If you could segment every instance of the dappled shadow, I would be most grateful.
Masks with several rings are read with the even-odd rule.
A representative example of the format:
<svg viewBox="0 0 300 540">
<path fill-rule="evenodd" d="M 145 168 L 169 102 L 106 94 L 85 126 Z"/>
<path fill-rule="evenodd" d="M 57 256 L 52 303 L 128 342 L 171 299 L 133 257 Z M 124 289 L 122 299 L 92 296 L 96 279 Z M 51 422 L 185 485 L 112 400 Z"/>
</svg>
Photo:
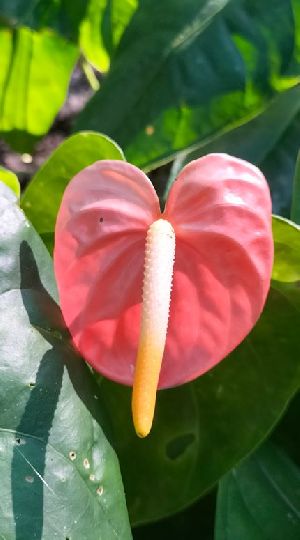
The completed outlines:
<svg viewBox="0 0 300 540">
<path fill-rule="evenodd" d="M 16 443 L 13 454 L 11 483 L 12 487 L 13 510 L 16 526 L 16 540 L 41 539 L 43 530 L 44 480 L 45 465 L 47 444 L 59 395 L 63 373 L 63 364 L 55 358 L 53 351 L 49 351 L 42 358 L 36 377 L 35 385 L 32 391 L 17 429 L 16 438 Z M 38 438 L 28 444 L 27 433 L 30 438 L 33 431 Z M 49 385 L 45 388 L 46 380 L 53 382 L 51 390 Z"/>
<path fill-rule="evenodd" d="M 22 417 L 17 428 L 16 443 L 13 454 L 11 475 L 13 508 L 16 527 L 16 540 L 42 539 L 43 526 L 43 507 L 44 499 L 43 494 L 44 486 L 43 479 L 45 467 L 46 449 L 50 431 L 61 388 L 64 367 L 59 356 L 55 354 L 55 341 L 48 336 L 48 340 L 54 347 L 46 352 L 42 358 L 34 380 L 30 384 L 32 389 Z M 53 321 L 62 321 L 59 309 L 42 284 L 32 250 L 26 242 L 22 242 L 20 249 L 20 287 L 23 303 L 28 315 L 30 322 L 35 329 L 40 329 L 40 333 L 46 338 L 45 321 L 51 316 L 47 326 Z M 27 435 L 36 437 L 28 445 Z M 38 354 L 38 350 L 31 353 Z"/>
<path fill-rule="evenodd" d="M 44 501 L 44 489 L 50 489 L 44 479 L 47 447 L 55 413 L 60 396 L 68 382 L 69 377 L 74 390 L 96 421 L 102 426 L 106 424 L 99 403 L 94 396 L 100 391 L 90 375 L 88 367 L 78 358 L 71 344 L 68 332 L 65 327 L 60 309 L 41 282 L 38 267 L 32 249 L 25 240 L 20 247 L 20 287 L 22 298 L 31 326 L 40 333 L 52 347 L 46 351 L 42 345 L 43 355 L 33 379 L 29 384 L 31 388 L 29 397 L 17 429 L 12 461 L 11 486 L 14 518 L 16 525 L 16 540 L 39 540 L 43 537 Z M 41 342 L 36 343 L 36 350 L 32 350 L 32 355 L 38 356 Z"/>
</svg>

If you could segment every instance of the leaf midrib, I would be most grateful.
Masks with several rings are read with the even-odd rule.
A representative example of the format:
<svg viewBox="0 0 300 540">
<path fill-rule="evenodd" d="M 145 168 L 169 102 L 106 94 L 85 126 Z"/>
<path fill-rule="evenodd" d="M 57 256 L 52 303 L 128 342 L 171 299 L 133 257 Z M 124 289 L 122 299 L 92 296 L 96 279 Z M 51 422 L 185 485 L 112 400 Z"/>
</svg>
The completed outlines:
<svg viewBox="0 0 300 540">
<path fill-rule="evenodd" d="M 196 17 L 199 21 L 198 26 L 196 24 L 192 25 L 192 30 L 189 32 L 185 29 L 191 26 L 191 23 L 186 23 L 183 29 L 178 32 L 172 40 L 170 45 L 164 49 L 163 53 L 161 54 L 160 61 L 156 61 L 155 65 L 152 64 L 151 69 L 147 71 L 151 73 L 143 86 L 143 91 L 140 91 L 136 98 L 133 102 L 129 111 L 125 111 L 125 115 L 119 115 L 119 125 L 122 125 L 126 119 L 132 115 L 132 111 L 138 104 L 142 100 L 144 95 L 149 87 L 155 79 L 158 72 L 161 70 L 171 54 L 179 48 L 183 46 L 186 42 L 190 41 L 193 36 L 198 34 L 209 26 L 216 15 L 224 9 L 230 0 L 220 0 L 223 1 L 223 5 L 216 7 L 211 16 L 205 22 L 201 21 L 201 12 L 203 11 L 203 7 L 201 7 Z M 185 33 L 185 37 L 181 40 L 179 40 L 181 34 Z M 179 43 L 176 43 L 177 39 Z M 115 125 L 115 129 L 117 129 Z"/>
</svg>

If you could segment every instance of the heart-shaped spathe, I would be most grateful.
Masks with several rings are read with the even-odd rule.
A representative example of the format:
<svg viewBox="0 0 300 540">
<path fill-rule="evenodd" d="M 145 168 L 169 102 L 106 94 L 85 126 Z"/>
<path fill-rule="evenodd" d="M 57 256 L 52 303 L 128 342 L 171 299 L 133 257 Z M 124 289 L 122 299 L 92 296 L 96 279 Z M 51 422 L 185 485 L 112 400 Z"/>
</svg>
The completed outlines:
<svg viewBox="0 0 300 540">
<path fill-rule="evenodd" d="M 273 257 L 273 245 L 271 231 L 271 204 L 268 186 L 261 172 L 253 165 L 224 154 L 212 154 L 189 163 L 181 172 L 171 187 L 165 209 L 161 215 L 158 198 L 150 181 L 145 174 L 134 166 L 122 161 L 98 161 L 75 176 L 66 189 L 58 216 L 56 226 L 54 260 L 62 311 L 76 346 L 85 359 L 99 372 L 114 380 L 128 385 L 132 385 L 140 331 L 142 295 L 146 234 L 152 223 L 161 218 L 170 222 L 175 232 L 176 248 L 168 329 L 159 380 L 159 388 L 172 387 L 194 379 L 212 368 L 240 343 L 253 327 L 262 310 L 269 287 Z"/>
</svg>

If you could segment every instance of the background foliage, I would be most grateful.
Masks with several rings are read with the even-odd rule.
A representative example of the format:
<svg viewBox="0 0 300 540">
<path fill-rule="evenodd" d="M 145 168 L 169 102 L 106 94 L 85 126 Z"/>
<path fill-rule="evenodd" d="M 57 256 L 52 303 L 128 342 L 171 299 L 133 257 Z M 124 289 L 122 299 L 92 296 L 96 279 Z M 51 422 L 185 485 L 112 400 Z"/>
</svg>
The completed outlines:
<svg viewBox="0 0 300 540">
<path fill-rule="evenodd" d="M 23 185 L 19 206 L 20 186 L 15 172 L 0 167 L 0 298 L 0 375 L 0 467 L 1 473 L 0 536 L 8 540 L 98 539 L 133 538 L 228 540 L 298 540 L 300 532 L 299 414 L 300 352 L 300 230 L 300 166 L 296 167 L 300 136 L 300 0 L 113 0 L 0 0 L 0 135 L 16 152 L 35 154 L 38 142 L 48 133 L 66 98 L 74 66 L 86 75 L 92 97 L 73 120 L 68 137 L 37 170 L 33 168 L 29 185 Z M 73 350 L 58 307 L 50 254 L 52 250 L 56 215 L 65 186 L 80 169 L 99 159 L 126 159 L 149 172 L 163 204 L 175 176 L 185 163 L 211 152 L 226 152 L 257 164 L 267 177 L 272 195 L 274 218 L 275 259 L 271 290 L 264 313 L 249 337 L 223 363 L 192 383 L 159 393 L 155 426 L 148 439 L 136 439 L 130 420 L 129 390 L 91 373 Z M 121 469 L 132 533 L 127 515 L 119 465 Z"/>
</svg>

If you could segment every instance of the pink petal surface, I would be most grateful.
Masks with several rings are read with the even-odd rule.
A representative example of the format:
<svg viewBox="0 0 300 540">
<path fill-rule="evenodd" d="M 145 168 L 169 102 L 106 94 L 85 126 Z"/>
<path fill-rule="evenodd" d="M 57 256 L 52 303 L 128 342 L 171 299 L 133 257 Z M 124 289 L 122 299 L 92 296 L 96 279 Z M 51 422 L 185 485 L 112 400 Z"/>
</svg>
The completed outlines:
<svg viewBox="0 0 300 540">
<path fill-rule="evenodd" d="M 268 186 L 261 172 L 255 167 L 241 160 L 222 154 L 212 154 L 187 165 L 181 172 L 170 191 L 164 215 L 174 226 L 176 237 L 176 253 L 174 273 L 174 286 L 171 303 L 169 326 L 164 362 L 161 373 L 161 382 L 170 381 L 173 386 L 193 379 L 213 367 L 240 343 L 253 327 L 261 312 L 269 289 L 273 257 L 273 245 L 271 229 L 271 202 Z"/>
<path fill-rule="evenodd" d="M 106 376 L 124 384 L 132 384 L 140 325 L 145 239 L 148 226 L 159 217 L 167 218 L 174 227 L 176 236 L 176 250 L 169 325 L 159 387 L 175 386 L 197 377 L 211 368 L 229 353 L 250 331 L 262 310 L 269 286 L 273 254 L 270 219 L 271 206 L 268 185 L 258 169 L 240 160 L 221 154 L 214 154 L 191 163 L 185 167 L 171 188 L 165 211 L 161 217 L 157 196 L 148 178 L 134 166 L 118 161 L 101 161 L 83 170 L 73 179 L 66 190 L 57 220 L 54 259 L 62 310 L 75 344 L 85 359 Z"/>
<path fill-rule="evenodd" d="M 57 220 L 55 238 L 54 263 L 62 311 L 76 346 L 87 361 L 96 369 L 108 377 L 131 385 L 139 333 L 142 282 L 143 276 L 145 238 L 149 225 L 160 216 L 159 204 L 154 188 L 149 180 L 140 170 L 129 164 L 119 161 L 100 161 L 78 173 L 66 188 Z"/>
</svg>

